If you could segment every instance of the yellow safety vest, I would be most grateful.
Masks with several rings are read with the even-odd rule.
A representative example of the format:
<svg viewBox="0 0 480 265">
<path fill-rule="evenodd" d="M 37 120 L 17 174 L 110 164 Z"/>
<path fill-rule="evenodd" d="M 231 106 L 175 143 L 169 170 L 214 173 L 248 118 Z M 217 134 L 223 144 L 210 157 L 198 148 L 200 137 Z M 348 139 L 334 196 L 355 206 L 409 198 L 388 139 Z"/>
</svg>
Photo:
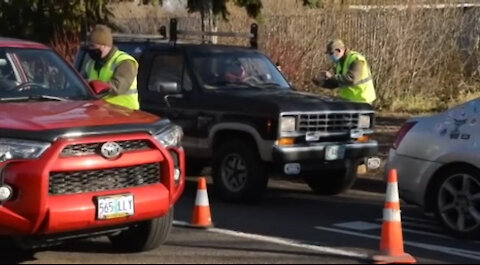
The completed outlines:
<svg viewBox="0 0 480 265">
<path fill-rule="evenodd" d="M 336 63 L 336 75 L 343 75 L 347 74 L 349 69 L 351 65 L 354 61 L 359 60 L 363 62 L 363 67 L 361 76 L 359 81 L 357 81 L 353 86 L 348 86 L 340 87 L 339 94 L 340 98 L 351 101 L 358 102 L 362 102 L 372 104 L 376 97 L 374 85 L 369 66 L 364 56 L 357 52 L 353 51 L 348 51 L 347 56 L 342 66 L 340 62 Z"/>
<path fill-rule="evenodd" d="M 138 69 L 138 63 L 133 57 L 126 53 L 121 51 L 117 50 L 113 56 L 109 59 L 99 71 L 95 70 L 94 66 L 95 62 L 91 59 L 87 62 L 86 67 L 86 71 L 87 77 L 89 81 L 95 80 L 99 80 L 105 82 L 109 82 L 113 76 L 115 69 L 119 65 L 124 61 L 129 60 L 133 61 Z M 126 94 L 118 95 L 108 95 L 103 98 L 106 101 L 110 103 L 126 107 L 130 109 L 137 110 L 139 109 L 137 85 L 137 78 L 135 78 L 129 89 L 129 90 Z"/>
</svg>

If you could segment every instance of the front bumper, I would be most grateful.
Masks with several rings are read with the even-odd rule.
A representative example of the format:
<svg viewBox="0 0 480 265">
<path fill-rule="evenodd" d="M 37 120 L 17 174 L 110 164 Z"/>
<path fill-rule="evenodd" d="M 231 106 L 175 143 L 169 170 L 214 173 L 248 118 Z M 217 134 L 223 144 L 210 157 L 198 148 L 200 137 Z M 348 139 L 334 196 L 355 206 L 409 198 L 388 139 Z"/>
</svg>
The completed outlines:
<svg viewBox="0 0 480 265">
<path fill-rule="evenodd" d="M 343 146 L 345 149 L 345 154 L 344 159 L 360 159 L 377 154 L 378 150 L 378 144 L 375 140 L 363 143 L 326 143 L 296 146 L 286 147 L 274 146 L 273 151 L 273 160 L 276 162 L 286 162 L 309 161 L 326 161 L 325 156 L 326 158 L 325 151 L 328 146 Z"/>
<path fill-rule="evenodd" d="M 376 155 L 378 151 L 378 144 L 375 140 L 363 143 L 325 143 L 300 146 L 284 147 L 274 146 L 273 153 L 274 171 L 282 173 L 286 175 L 298 175 L 305 172 L 322 171 L 336 169 L 344 169 L 353 165 L 367 157 Z M 326 148 L 329 146 L 340 146 L 345 149 L 344 156 L 338 159 L 332 160 L 326 160 Z M 289 170 L 288 167 L 298 168 L 298 170 Z"/>
<path fill-rule="evenodd" d="M 3 174 L 6 183 L 14 188 L 14 198 L 0 206 L 0 235 L 9 236 L 46 235 L 67 232 L 73 232 L 88 229 L 105 228 L 157 218 L 165 215 L 177 200 L 183 191 L 185 183 L 184 172 L 184 156 L 182 148 L 177 150 L 179 161 L 175 163 L 167 150 L 158 144 L 147 134 L 124 135 L 103 137 L 92 137 L 70 140 L 59 140 L 38 159 L 21 161 L 9 161 L 5 166 Z M 49 177 L 52 172 L 74 172 L 128 167 L 152 163 L 160 163 L 160 173 L 158 182 L 153 184 L 119 188 L 111 190 L 73 194 L 49 194 Z M 60 153 L 67 145 L 114 141 L 139 140 L 151 141 L 153 149 L 128 152 L 124 153 L 117 160 L 107 160 L 97 155 L 90 155 L 82 157 L 61 157 Z M 134 215 L 128 217 L 106 220 L 97 220 L 97 212 L 96 197 L 101 196 L 121 195 L 130 193 L 134 198 Z M 174 184 L 173 173 L 175 164 L 179 165 L 181 169 L 181 179 L 178 185 Z"/>
</svg>

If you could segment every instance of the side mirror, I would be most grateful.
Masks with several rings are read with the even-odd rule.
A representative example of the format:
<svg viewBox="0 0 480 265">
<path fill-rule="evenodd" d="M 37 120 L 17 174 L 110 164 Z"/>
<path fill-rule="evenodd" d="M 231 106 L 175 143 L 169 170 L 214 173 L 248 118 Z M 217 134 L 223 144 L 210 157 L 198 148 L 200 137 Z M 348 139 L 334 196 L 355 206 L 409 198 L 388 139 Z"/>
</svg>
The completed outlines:
<svg viewBox="0 0 480 265">
<path fill-rule="evenodd" d="M 181 92 L 179 86 L 177 82 L 159 82 L 157 86 L 157 91 L 166 94 L 177 94 Z"/>
<path fill-rule="evenodd" d="M 100 95 L 107 93 L 110 89 L 110 85 L 107 83 L 100 81 L 94 80 L 96 81 L 90 81 L 89 84 L 92 89 L 97 96 Z"/>
</svg>

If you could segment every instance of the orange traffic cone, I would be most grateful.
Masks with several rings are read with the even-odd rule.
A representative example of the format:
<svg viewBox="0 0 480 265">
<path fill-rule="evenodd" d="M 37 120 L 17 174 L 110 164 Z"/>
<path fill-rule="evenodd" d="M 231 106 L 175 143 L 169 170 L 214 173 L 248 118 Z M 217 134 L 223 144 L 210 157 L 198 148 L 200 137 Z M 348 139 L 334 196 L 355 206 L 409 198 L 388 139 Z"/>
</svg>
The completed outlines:
<svg viewBox="0 0 480 265">
<path fill-rule="evenodd" d="M 203 228 L 207 228 L 212 227 L 211 215 L 210 210 L 207 188 L 206 179 L 202 177 L 198 179 L 198 185 L 195 204 L 192 221 L 192 227 Z"/>
<path fill-rule="evenodd" d="M 400 205 L 396 170 L 394 169 L 389 171 L 387 188 L 386 201 L 383 213 L 383 220 L 381 237 L 380 248 L 380 253 L 373 256 L 373 261 L 377 264 L 389 264 L 393 263 L 402 264 L 413 264 L 417 262 L 412 256 L 404 252 L 404 248 L 402 230 Z"/>
</svg>

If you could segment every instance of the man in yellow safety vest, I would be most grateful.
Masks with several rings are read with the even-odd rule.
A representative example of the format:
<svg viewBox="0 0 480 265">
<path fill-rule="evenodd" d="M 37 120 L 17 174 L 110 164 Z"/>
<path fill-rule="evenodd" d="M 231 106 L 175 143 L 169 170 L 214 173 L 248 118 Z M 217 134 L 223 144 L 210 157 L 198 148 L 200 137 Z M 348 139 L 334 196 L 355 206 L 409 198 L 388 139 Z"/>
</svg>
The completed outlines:
<svg viewBox="0 0 480 265">
<path fill-rule="evenodd" d="M 88 81 L 101 81 L 109 84 L 109 88 L 108 93 L 102 98 L 107 102 L 135 110 L 139 109 L 137 86 L 138 62 L 130 55 L 117 49 L 113 44 L 113 36 L 109 27 L 102 25 L 96 25 L 88 37 L 87 48 L 89 58 L 85 64 L 83 72 Z M 94 91 L 97 93 L 104 91 Z"/>
<path fill-rule="evenodd" d="M 376 98 L 376 95 L 374 85 L 369 66 L 364 56 L 357 52 L 346 49 L 345 44 L 340 40 L 333 40 L 328 43 L 326 53 L 334 64 L 334 73 L 327 71 L 322 72 L 320 78 L 314 78 L 313 81 L 316 85 L 332 89 L 339 88 L 339 97 L 344 100 L 372 104 Z"/>
</svg>

